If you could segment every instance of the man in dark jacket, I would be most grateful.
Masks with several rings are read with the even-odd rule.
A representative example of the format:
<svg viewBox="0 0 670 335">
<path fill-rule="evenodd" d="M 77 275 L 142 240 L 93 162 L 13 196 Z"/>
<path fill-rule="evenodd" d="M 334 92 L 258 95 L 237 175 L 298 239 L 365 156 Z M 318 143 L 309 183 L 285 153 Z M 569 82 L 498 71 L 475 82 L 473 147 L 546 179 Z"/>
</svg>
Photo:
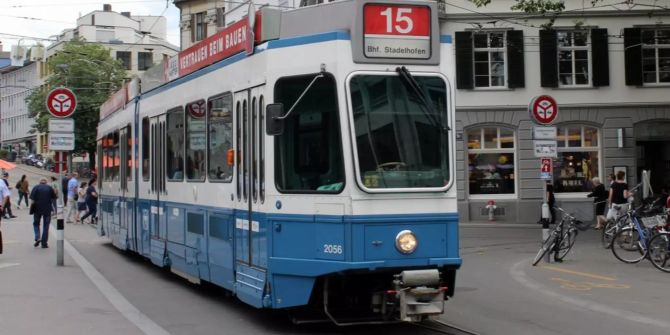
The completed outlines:
<svg viewBox="0 0 670 335">
<path fill-rule="evenodd" d="M 48 243 L 49 226 L 51 218 L 52 206 L 54 199 L 56 199 L 56 192 L 47 182 L 46 178 L 42 178 L 39 184 L 33 188 L 30 197 L 34 206 L 34 220 L 33 222 L 35 238 L 34 247 L 36 247 L 41 243 L 42 248 L 48 248 Z M 43 219 L 42 233 L 40 236 L 40 220 Z"/>
</svg>

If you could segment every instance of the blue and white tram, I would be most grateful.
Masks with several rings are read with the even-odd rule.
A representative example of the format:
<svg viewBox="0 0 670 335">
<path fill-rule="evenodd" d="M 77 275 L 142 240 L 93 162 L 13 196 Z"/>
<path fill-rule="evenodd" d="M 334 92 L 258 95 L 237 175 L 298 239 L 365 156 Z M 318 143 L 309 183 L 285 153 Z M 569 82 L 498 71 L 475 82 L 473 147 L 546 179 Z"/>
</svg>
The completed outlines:
<svg viewBox="0 0 670 335">
<path fill-rule="evenodd" d="M 282 12 L 261 8 L 249 26 L 254 28 L 256 44 L 250 52 L 239 52 L 188 73 L 213 54 L 253 38 L 248 29 L 226 30 L 181 53 L 177 64 L 180 77 L 140 94 L 121 92 L 131 97 L 125 105 L 101 113 L 98 141 L 101 203 L 100 230 L 108 234 L 116 247 L 135 252 L 195 283 L 206 281 L 232 291 L 240 300 L 262 309 L 316 308 L 337 324 L 355 323 L 358 317 L 374 315 L 383 320 L 419 321 L 443 313 L 445 297 L 453 295 L 456 271 L 460 266 L 455 178 L 453 75 L 451 36 L 441 35 L 435 1 L 352 0 L 324 4 Z"/>
</svg>

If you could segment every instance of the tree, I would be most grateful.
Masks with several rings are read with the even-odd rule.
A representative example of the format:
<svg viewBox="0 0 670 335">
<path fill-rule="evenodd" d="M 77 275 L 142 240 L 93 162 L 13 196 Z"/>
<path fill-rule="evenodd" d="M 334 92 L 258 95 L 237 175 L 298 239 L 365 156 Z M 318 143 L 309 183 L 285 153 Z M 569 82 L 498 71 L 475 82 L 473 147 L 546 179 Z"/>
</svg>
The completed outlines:
<svg viewBox="0 0 670 335">
<path fill-rule="evenodd" d="M 110 54 L 110 50 L 99 44 L 87 43 L 82 40 L 76 40 L 65 43 L 64 47 L 48 60 L 47 66 L 51 74 L 46 80 L 42 88 L 34 91 L 26 100 L 28 104 L 29 115 L 35 118 L 36 122 L 31 132 L 37 131 L 46 133 L 48 129 L 48 121 L 51 116 L 45 105 L 46 96 L 51 89 L 58 87 L 66 87 L 71 89 L 77 97 L 77 107 L 72 117 L 75 122 L 75 152 L 87 152 L 89 156 L 89 163 L 91 168 L 95 167 L 95 158 L 97 127 L 99 120 L 99 112 L 101 104 L 114 92 L 122 86 L 126 73 L 120 61 L 113 59 Z"/>
<path fill-rule="evenodd" d="M 547 15 L 549 21 L 541 26 L 549 29 L 553 24 L 556 18 L 565 8 L 564 0 L 515 0 L 515 4 L 511 6 L 510 10 L 515 10 L 522 11 L 528 14 L 534 14 Z M 491 3 L 492 0 L 468 0 L 478 7 L 486 6 Z M 602 0 L 590 0 L 591 5 L 594 6 Z"/>
</svg>

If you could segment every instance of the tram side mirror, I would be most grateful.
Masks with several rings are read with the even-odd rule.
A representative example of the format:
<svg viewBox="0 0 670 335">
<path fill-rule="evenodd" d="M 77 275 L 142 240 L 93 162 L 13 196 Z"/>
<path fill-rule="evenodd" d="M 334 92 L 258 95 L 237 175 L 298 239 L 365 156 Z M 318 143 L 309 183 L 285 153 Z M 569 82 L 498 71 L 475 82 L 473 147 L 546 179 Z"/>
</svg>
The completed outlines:
<svg viewBox="0 0 670 335">
<path fill-rule="evenodd" d="M 275 103 L 267 105 L 266 110 L 266 131 L 267 135 L 271 136 L 275 136 L 283 134 L 284 129 L 284 119 L 283 121 L 284 113 L 284 108 L 282 103 Z"/>
</svg>

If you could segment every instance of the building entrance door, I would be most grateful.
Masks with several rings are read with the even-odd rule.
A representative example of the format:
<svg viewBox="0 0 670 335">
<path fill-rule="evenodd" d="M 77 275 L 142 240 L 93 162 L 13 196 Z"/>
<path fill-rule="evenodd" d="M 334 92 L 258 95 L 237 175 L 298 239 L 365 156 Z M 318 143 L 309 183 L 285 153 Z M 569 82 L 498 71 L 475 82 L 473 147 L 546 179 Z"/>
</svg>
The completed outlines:
<svg viewBox="0 0 670 335">
<path fill-rule="evenodd" d="M 670 186 L 670 122 L 655 122 L 647 122 L 635 125 L 636 152 L 637 158 L 637 180 L 641 180 L 643 170 L 651 170 L 651 175 L 650 181 L 654 193 L 660 193 L 664 185 Z"/>
</svg>

